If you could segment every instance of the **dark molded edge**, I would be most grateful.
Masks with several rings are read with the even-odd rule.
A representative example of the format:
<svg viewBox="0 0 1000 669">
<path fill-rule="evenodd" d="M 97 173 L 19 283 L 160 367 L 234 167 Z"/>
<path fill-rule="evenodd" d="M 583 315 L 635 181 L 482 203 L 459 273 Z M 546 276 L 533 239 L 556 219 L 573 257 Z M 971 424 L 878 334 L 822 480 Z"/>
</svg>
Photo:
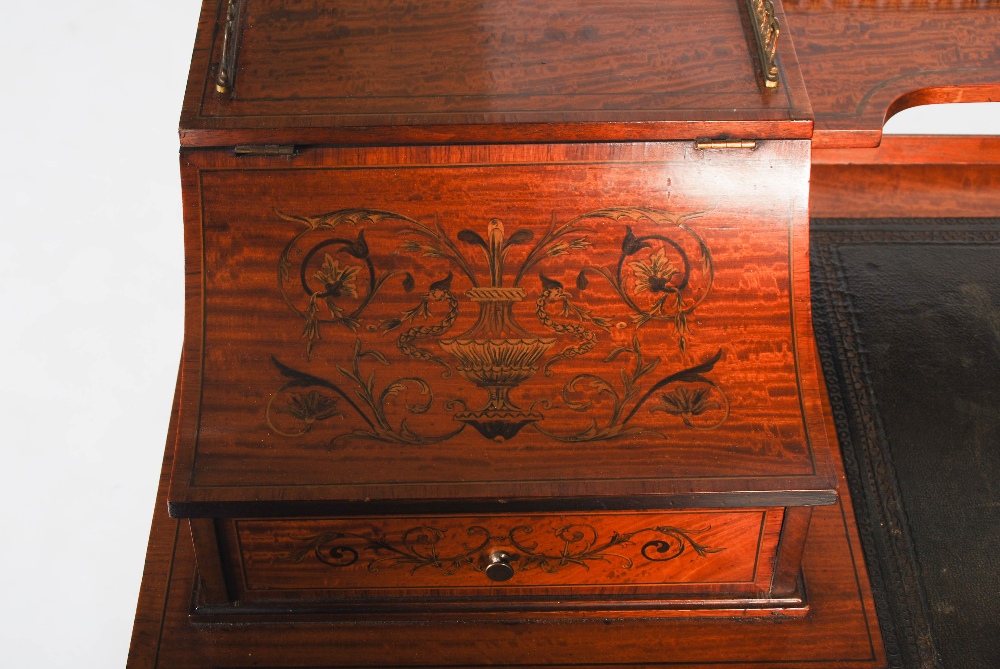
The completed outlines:
<svg viewBox="0 0 1000 669">
<path fill-rule="evenodd" d="M 356 619 L 360 615 L 383 621 L 471 620 L 482 619 L 492 621 L 506 618 L 518 622 L 537 620 L 544 622 L 546 617 L 564 619 L 566 613 L 605 613 L 611 618 L 656 619 L 664 617 L 663 612 L 669 617 L 721 617 L 732 620 L 732 611 L 739 610 L 748 619 L 775 619 L 805 616 L 810 611 L 801 577 L 793 595 L 778 597 L 682 595 L 687 601 L 644 595 L 616 595 L 596 602 L 592 595 L 511 596 L 505 597 L 495 594 L 488 598 L 452 597 L 432 601 L 433 611 L 428 610 L 429 602 L 404 602 L 391 598 L 344 604 L 295 601 L 295 613 L 290 613 L 281 600 L 233 606 L 194 606 L 191 615 L 192 623 L 274 623 L 278 614 L 282 623 L 309 623 Z M 698 600 L 696 606 L 690 600 Z"/>
<path fill-rule="evenodd" d="M 814 121 L 810 118 L 778 122 L 768 121 L 657 121 L 641 120 L 614 122 L 572 122 L 554 123 L 413 125 L 253 128 L 207 128 L 184 126 L 179 131 L 181 148 L 222 148 L 242 144 L 289 144 L 299 146 L 349 147 L 354 146 L 431 146 L 455 144 L 535 144 L 655 141 L 693 141 L 705 138 L 710 139 L 807 140 L 813 137 Z"/>
<path fill-rule="evenodd" d="M 218 502 L 167 502 L 170 516 L 176 518 L 298 518 L 303 517 L 455 515 L 475 515 L 615 511 L 674 511 L 678 510 L 804 506 L 822 506 L 836 503 L 838 496 L 835 487 L 827 490 L 801 491 L 706 493 L 679 494 L 666 496 L 635 496 L 576 498 L 533 498 L 513 500 L 485 499 L 296 501 Z"/>
</svg>

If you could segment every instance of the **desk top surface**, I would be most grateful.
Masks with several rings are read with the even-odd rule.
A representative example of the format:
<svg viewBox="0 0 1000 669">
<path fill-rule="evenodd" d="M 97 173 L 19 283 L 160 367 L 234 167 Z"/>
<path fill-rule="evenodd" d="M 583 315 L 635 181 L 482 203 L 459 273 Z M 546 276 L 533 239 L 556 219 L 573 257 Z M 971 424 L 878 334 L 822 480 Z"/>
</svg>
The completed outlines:
<svg viewBox="0 0 1000 669">
<path fill-rule="evenodd" d="M 751 16 L 744 0 L 701 0 L 697 3 L 659 0 L 588 0 L 584 2 L 509 0 L 485 3 L 472 0 L 278 2 L 274 0 L 237 0 L 238 22 L 231 21 L 228 1 L 205 0 L 182 122 L 183 142 L 224 145 L 236 139 L 298 143 L 424 143 L 654 139 L 695 139 L 703 137 L 809 138 L 813 121 L 791 44 L 787 39 L 778 46 L 777 87 L 766 86 Z M 220 93 L 217 86 L 227 43 L 237 44 L 229 89 Z"/>
<path fill-rule="evenodd" d="M 791 0 L 774 5 L 781 28 L 777 44 L 778 88 L 768 89 L 761 82 L 747 12 L 739 0 L 706 0 L 697 3 L 642 0 L 456 2 L 379 0 L 365 3 L 243 0 L 233 87 L 223 95 L 215 89 L 225 38 L 228 0 L 204 0 L 180 127 L 182 146 L 230 146 L 236 144 L 421 144 L 695 139 L 705 137 L 812 138 L 816 147 L 876 147 L 886 118 L 914 104 L 995 100 L 1000 93 L 1000 9 L 994 2 L 909 0 Z"/>
</svg>

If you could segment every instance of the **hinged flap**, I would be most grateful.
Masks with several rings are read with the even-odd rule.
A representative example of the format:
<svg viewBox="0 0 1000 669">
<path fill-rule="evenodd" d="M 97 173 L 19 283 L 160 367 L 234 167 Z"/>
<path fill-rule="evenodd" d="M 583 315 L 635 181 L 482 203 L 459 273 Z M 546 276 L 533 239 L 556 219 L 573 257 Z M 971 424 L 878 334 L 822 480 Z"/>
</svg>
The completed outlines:
<svg viewBox="0 0 1000 669">
<path fill-rule="evenodd" d="M 668 508 L 678 506 L 779 506 L 833 503 L 836 491 L 820 409 L 810 318 L 807 217 L 809 146 L 807 141 L 762 141 L 753 149 L 697 150 L 692 142 L 444 147 L 304 149 L 292 157 L 235 156 L 222 149 L 184 152 L 188 302 L 182 407 L 170 504 L 178 515 L 365 512 L 403 502 L 409 512 L 553 508 Z"/>
</svg>

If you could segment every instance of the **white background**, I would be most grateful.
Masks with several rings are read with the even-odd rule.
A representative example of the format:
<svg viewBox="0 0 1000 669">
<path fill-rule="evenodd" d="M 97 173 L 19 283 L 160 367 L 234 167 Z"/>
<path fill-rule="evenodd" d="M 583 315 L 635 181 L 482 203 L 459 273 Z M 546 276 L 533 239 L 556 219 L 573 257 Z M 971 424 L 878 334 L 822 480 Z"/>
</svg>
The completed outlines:
<svg viewBox="0 0 1000 669">
<path fill-rule="evenodd" d="M 0 28 L 0 222 L 0 510 L 0 667 L 123 667 L 128 647 L 182 338 L 183 249 L 176 127 L 201 0 L 47 0 L 4 3 Z M 890 121 L 889 130 L 902 133 L 960 132 L 1000 135 L 1000 112 L 983 104 L 909 110 Z"/>
</svg>

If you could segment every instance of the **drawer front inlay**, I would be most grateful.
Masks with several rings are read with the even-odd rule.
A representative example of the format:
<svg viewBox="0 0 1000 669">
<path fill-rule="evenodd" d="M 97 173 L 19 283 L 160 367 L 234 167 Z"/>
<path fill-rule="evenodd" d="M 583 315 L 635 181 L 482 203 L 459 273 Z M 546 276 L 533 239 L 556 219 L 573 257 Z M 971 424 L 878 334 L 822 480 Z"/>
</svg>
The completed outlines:
<svg viewBox="0 0 1000 669">
<path fill-rule="evenodd" d="M 537 568 L 547 573 L 555 573 L 572 565 L 589 569 L 589 562 L 618 560 L 622 569 L 629 570 L 634 566 L 633 558 L 613 550 L 633 546 L 632 538 L 641 534 L 653 534 L 661 537 L 644 542 L 637 552 L 648 561 L 666 561 L 680 557 L 688 547 L 701 556 L 725 550 L 698 544 L 691 536 L 711 531 L 711 525 L 694 531 L 665 526 L 646 528 L 623 534 L 612 532 L 608 537 L 601 537 L 599 530 L 588 524 L 578 523 L 555 528 L 551 537 L 543 537 L 542 541 L 552 545 L 546 548 L 533 538 L 533 528 L 528 525 L 517 526 L 501 537 L 491 534 L 489 529 L 477 525 L 466 528 L 465 533 L 474 545 L 463 543 L 458 553 L 442 554 L 437 549 L 448 533 L 433 526 L 416 526 L 402 531 L 397 540 L 380 533 L 359 534 L 335 531 L 301 539 L 309 545 L 289 557 L 297 563 L 310 555 L 332 567 L 347 567 L 359 561 L 362 552 L 368 555 L 366 566 L 369 572 L 378 573 L 382 567 L 407 567 L 411 574 L 424 567 L 436 569 L 445 575 L 452 575 L 465 568 L 481 572 L 485 569 L 480 563 L 485 549 L 492 543 L 511 545 L 517 552 L 513 559 L 520 560 L 519 567 L 526 570 Z"/>
<path fill-rule="evenodd" d="M 501 589 L 516 594 L 539 594 L 567 587 L 637 591 L 752 591 L 769 581 L 782 515 L 781 510 L 752 509 L 727 511 L 641 512 L 625 514 L 603 513 L 484 517 L 450 516 L 415 518 L 272 520 L 241 520 L 233 522 L 247 597 L 273 597 L 283 592 L 292 597 L 322 598 L 325 590 L 336 598 L 380 589 L 387 596 L 405 596 L 436 588 L 438 596 L 487 594 Z M 487 575 L 487 568 L 497 560 L 502 554 L 507 578 L 500 582 Z"/>
</svg>

